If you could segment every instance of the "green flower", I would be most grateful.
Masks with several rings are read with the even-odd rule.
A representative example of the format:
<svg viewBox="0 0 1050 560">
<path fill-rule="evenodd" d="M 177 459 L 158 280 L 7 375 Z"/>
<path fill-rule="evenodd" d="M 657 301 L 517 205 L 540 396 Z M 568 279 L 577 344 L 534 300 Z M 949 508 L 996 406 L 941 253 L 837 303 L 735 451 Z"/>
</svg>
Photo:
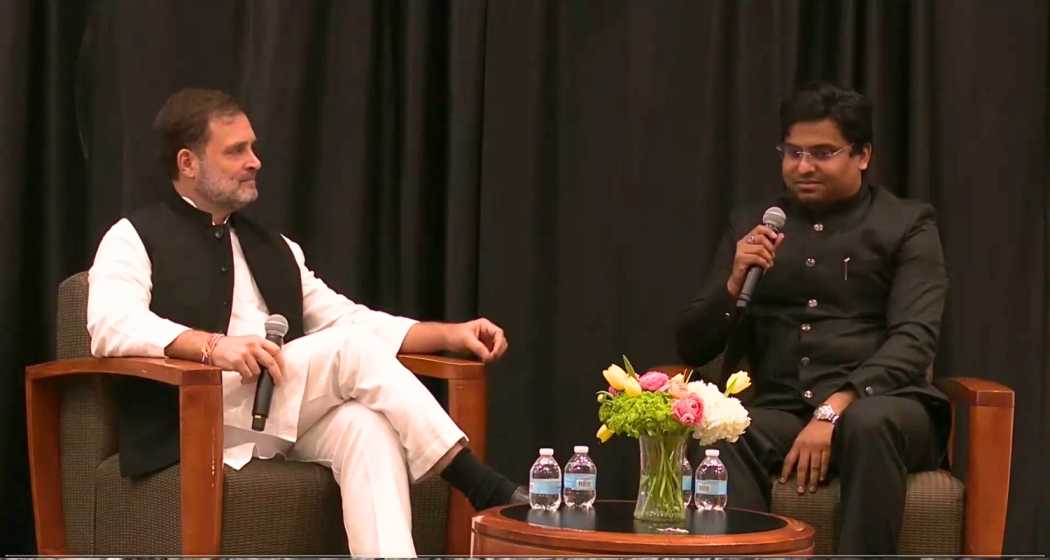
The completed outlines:
<svg viewBox="0 0 1050 560">
<path fill-rule="evenodd" d="M 685 433 L 690 429 L 676 420 L 671 412 L 671 396 L 665 393 L 653 392 L 642 392 L 637 395 L 622 394 L 602 399 L 599 411 L 599 418 L 611 432 L 637 438 L 641 435 L 654 436 L 675 433 Z"/>
</svg>

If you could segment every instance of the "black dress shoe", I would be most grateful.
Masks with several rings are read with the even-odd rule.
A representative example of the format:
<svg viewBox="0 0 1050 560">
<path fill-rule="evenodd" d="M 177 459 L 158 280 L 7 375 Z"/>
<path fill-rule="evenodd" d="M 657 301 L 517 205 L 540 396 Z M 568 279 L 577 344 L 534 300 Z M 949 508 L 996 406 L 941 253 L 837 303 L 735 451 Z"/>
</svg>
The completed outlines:
<svg viewBox="0 0 1050 560">
<path fill-rule="evenodd" d="M 529 504 L 529 496 L 528 489 L 524 486 L 519 485 L 515 490 L 512 495 L 509 504 L 513 505 L 522 504 Z"/>
</svg>

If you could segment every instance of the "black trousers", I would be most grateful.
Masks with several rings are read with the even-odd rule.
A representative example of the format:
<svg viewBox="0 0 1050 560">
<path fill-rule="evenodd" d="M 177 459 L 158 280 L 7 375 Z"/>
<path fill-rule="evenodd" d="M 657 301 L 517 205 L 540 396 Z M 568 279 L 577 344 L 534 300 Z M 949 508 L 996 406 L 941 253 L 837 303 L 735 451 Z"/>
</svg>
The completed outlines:
<svg viewBox="0 0 1050 560">
<path fill-rule="evenodd" d="M 831 445 L 830 475 L 840 477 L 842 522 L 836 552 L 840 554 L 896 554 L 905 501 L 907 473 L 940 467 L 946 444 L 939 436 L 934 421 L 924 405 L 912 397 L 874 396 L 857 399 L 845 411 L 834 429 Z M 729 472 L 728 503 L 733 507 L 769 511 L 772 495 L 770 475 L 779 476 L 785 458 L 798 434 L 811 420 L 811 413 L 799 413 L 763 408 L 750 408 L 751 424 L 746 433 L 735 443 L 720 442 L 716 447 Z M 795 485 L 794 471 L 786 484 Z"/>
</svg>

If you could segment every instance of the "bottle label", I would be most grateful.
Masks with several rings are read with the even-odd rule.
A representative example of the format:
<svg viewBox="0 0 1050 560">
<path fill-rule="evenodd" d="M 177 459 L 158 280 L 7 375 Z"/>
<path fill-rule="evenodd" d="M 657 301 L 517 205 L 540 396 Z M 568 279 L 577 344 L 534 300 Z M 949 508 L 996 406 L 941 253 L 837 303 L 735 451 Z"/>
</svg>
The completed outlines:
<svg viewBox="0 0 1050 560">
<path fill-rule="evenodd" d="M 696 484 L 696 493 L 704 495 L 723 495 L 727 494 L 727 481 L 715 480 L 698 480 Z"/>
<path fill-rule="evenodd" d="M 685 492 L 691 492 L 693 484 L 693 475 L 682 475 L 682 490 Z"/>
<path fill-rule="evenodd" d="M 567 473 L 564 475 L 565 489 L 579 491 L 591 491 L 595 490 L 596 484 L 596 474 L 580 473 Z"/>
<path fill-rule="evenodd" d="M 530 479 L 529 490 L 530 494 L 543 495 L 559 495 L 561 491 L 561 478 L 555 479 Z"/>
</svg>

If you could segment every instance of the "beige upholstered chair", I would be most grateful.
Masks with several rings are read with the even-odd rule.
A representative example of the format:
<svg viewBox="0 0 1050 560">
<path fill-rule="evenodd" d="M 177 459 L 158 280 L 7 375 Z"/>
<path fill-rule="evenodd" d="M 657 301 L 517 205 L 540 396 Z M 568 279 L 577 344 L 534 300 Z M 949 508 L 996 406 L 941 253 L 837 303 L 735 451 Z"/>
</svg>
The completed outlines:
<svg viewBox="0 0 1050 560">
<path fill-rule="evenodd" d="M 60 284 L 58 298 L 57 361 L 27 367 L 26 377 L 28 442 L 38 553 L 61 555 L 277 554 L 345 554 L 347 550 L 338 488 L 329 469 L 318 465 L 280 460 L 254 460 L 239 472 L 222 466 L 221 372 L 216 368 L 182 360 L 125 358 L 91 359 L 86 325 L 87 273 L 79 273 Z M 114 375 L 132 375 L 179 386 L 182 462 L 143 479 L 129 480 L 119 475 L 112 396 L 109 380 Z M 438 478 L 412 486 L 413 530 L 419 554 L 468 553 L 471 510 L 464 497 Z M 449 413 L 471 438 L 474 453 L 483 458 L 486 426 L 484 368 L 482 363 L 434 356 L 402 355 L 399 360 L 416 374 L 447 380 Z"/>
<path fill-rule="evenodd" d="M 953 423 L 949 444 L 949 458 L 953 455 L 952 443 L 964 436 L 968 453 L 968 471 L 961 475 L 953 470 L 937 470 L 915 473 L 909 476 L 902 531 L 899 538 L 899 553 L 906 555 L 998 555 L 1002 553 L 1007 508 L 1012 447 L 1014 408 L 1014 392 L 1007 387 L 987 380 L 972 378 L 940 378 L 934 383 L 951 398 Z M 772 512 L 807 522 L 816 528 L 815 554 L 833 554 L 837 539 L 839 522 L 839 481 L 835 478 L 812 494 L 798 495 L 791 484 L 780 485 L 771 477 L 773 489 Z M 694 372 L 706 380 L 720 379 L 721 357 Z M 672 365 L 653 368 L 671 374 L 684 371 L 686 366 Z M 960 414 L 968 417 L 968 430 L 961 437 L 958 430 Z"/>
</svg>

